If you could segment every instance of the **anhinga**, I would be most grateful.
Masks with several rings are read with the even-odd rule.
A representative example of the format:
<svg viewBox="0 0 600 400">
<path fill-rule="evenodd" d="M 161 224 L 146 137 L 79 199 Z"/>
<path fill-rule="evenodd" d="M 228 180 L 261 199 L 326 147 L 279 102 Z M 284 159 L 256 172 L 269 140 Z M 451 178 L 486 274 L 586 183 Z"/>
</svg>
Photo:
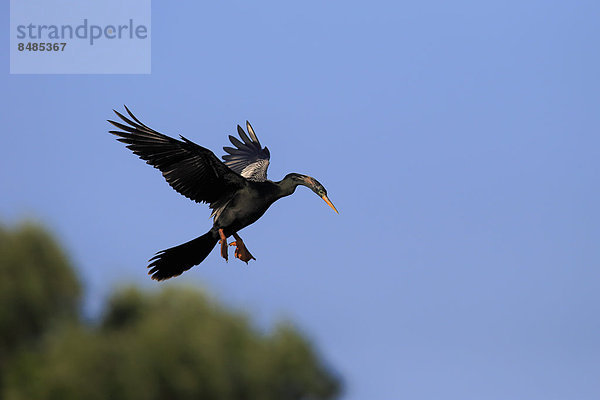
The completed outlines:
<svg viewBox="0 0 600 400">
<path fill-rule="evenodd" d="M 224 162 L 218 159 L 213 152 L 190 141 L 182 136 L 178 140 L 155 131 L 138 120 L 125 105 L 129 118 L 113 110 L 123 122 L 108 121 L 119 129 L 110 131 L 135 154 L 160 171 L 170 186 L 176 191 L 194 201 L 208 203 L 212 210 L 213 226 L 207 233 L 186 243 L 159 252 L 150 260 L 149 273 L 155 280 L 164 280 L 178 275 L 203 261 L 219 241 L 221 245 L 221 256 L 227 261 L 227 238 L 232 235 L 236 240 L 229 245 L 236 245 L 235 257 L 245 262 L 254 259 L 237 232 L 258 220 L 273 202 L 294 192 L 298 184 L 308 187 L 326 202 L 333 210 L 338 212 L 328 198 L 326 189 L 314 178 L 296 173 L 289 173 L 282 181 L 274 182 L 266 179 L 270 156 L 269 150 L 261 145 L 251 125 L 246 121 L 247 133 L 238 125 L 237 129 L 241 140 L 229 135 L 230 142 L 237 148 L 223 147 L 228 154 L 223 156 Z"/>
</svg>

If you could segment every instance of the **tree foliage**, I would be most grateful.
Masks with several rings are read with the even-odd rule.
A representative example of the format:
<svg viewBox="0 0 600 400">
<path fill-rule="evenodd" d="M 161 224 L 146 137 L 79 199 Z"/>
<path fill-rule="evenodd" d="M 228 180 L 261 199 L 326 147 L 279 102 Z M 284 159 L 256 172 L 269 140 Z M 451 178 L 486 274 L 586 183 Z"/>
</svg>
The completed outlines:
<svg viewBox="0 0 600 400">
<path fill-rule="evenodd" d="M 36 314 L 35 321 L 47 328 L 39 345 L 22 347 L 4 372 L 4 387 L 0 396 L 8 400 L 33 399 L 163 399 L 334 399 L 339 391 L 339 381 L 321 362 L 308 341 L 289 324 L 279 324 L 271 333 L 263 333 L 254 328 L 246 316 L 226 309 L 197 289 L 177 287 L 147 293 L 131 287 L 116 292 L 109 300 L 99 322 L 86 324 L 76 319 L 61 319 L 61 324 L 47 324 L 50 320 Z M 0 252 L 1 268 L 32 269 L 26 250 L 13 257 L 11 264 L 5 264 Z M 72 315 L 78 304 L 61 300 L 51 314 L 56 315 Z M 13 302 L 28 296 L 26 286 L 20 286 L 24 293 L 13 289 L 11 298 L 4 296 L 0 305 L 3 309 Z M 64 268 L 65 257 L 48 257 L 47 269 Z M 9 321 L 19 327 L 21 322 L 14 319 L 0 322 L 3 335 L 14 336 Z M 60 297 L 55 293 L 32 296 L 32 304 L 45 303 L 47 298 Z M 58 291 L 71 287 L 66 282 L 77 282 L 63 274 L 63 285 L 52 286 Z M 19 243 L 24 248 L 36 247 L 32 244 Z M 78 299 L 78 289 L 70 292 Z M 25 241 L 31 240 L 29 236 L 18 237 Z M 37 268 L 28 274 L 42 273 Z M 51 237 L 41 235 L 51 242 Z"/>
<path fill-rule="evenodd" d="M 76 318 L 80 301 L 81 287 L 68 259 L 56 241 L 45 230 L 31 223 L 26 223 L 13 230 L 8 230 L 0 225 L 0 300 L 0 374 L 13 354 L 24 346 L 35 346 L 45 331 L 52 326 Z"/>
</svg>

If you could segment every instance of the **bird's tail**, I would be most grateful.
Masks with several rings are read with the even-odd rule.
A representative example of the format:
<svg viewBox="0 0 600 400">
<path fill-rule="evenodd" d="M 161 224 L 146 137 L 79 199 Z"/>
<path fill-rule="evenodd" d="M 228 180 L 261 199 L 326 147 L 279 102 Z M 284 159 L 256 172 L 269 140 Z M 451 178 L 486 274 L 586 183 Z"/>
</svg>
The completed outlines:
<svg viewBox="0 0 600 400">
<path fill-rule="evenodd" d="M 164 250 L 158 252 L 154 257 L 150 259 L 149 270 L 149 274 L 154 280 L 161 281 L 177 276 L 194 266 L 199 264 L 207 257 L 218 241 L 218 237 L 212 230 L 197 238 L 183 244 Z"/>
</svg>

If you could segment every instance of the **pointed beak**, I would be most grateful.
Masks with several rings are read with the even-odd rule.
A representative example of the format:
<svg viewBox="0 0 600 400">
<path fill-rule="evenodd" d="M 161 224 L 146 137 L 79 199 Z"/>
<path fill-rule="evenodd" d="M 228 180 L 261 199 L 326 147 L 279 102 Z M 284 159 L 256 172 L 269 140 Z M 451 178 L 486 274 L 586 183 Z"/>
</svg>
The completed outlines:
<svg viewBox="0 0 600 400">
<path fill-rule="evenodd" d="M 335 212 L 339 214 L 338 210 L 335 207 L 326 195 L 321 198 L 335 211 Z"/>
</svg>

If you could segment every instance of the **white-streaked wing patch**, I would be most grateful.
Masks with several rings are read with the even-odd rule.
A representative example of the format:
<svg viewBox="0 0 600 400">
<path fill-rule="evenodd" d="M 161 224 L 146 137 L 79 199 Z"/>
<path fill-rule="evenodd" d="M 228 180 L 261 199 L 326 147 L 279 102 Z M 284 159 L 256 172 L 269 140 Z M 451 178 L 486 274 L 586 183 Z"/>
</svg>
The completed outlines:
<svg viewBox="0 0 600 400">
<path fill-rule="evenodd" d="M 261 145 L 251 125 L 246 121 L 247 134 L 239 124 L 237 128 L 240 140 L 230 135 L 229 138 L 231 142 L 235 147 L 226 147 L 222 148 L 228 153 L 222 157 L 226 165 L 232 170 L 238 173 L 243 177 L 252 181 L 265 181 L 267 178 L 267 169 L 269 165 L 270 154 L 268 148 L 261 148 Z"/>
<path fill-rule="evenodd" d="M 253 163 L 248 165 L 242 170 L 240 174 L 245 178 L 252 181 L 266 181 L 266 172 L 269 164 L 269 160 L 265 159 L 260 159 Z"/>
</svg>

